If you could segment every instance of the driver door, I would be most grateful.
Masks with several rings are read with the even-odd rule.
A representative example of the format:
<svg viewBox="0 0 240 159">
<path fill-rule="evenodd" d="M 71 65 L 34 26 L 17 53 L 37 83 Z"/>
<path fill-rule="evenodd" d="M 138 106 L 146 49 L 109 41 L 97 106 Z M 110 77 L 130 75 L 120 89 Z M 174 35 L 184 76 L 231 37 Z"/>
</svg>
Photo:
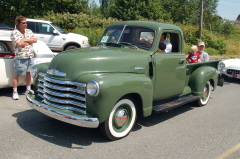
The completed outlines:
<svg viewBox="0 0 240 159">
<path fill-rule="evenodd" d="M 154 101 L 164 99 L 182 94 L 183 90 L 184 90 L 186 74 L 186 63 L 185 58 L 186 60 L 185 54 L 181 52 L 182 48 L 180 47 L 183 47 L 180 42 L 184 39 L 179 38 L 182 37 L 180 33 L 175 32 L 175 33 L 168 30 L 169 40 L 168 40 L 172 45 L 172 52 L 170 53 L 160 52 L 156 52 L 153 57 L 154 63 L 154 80 L 155 85 L 154 90 Z"/>
</svg>

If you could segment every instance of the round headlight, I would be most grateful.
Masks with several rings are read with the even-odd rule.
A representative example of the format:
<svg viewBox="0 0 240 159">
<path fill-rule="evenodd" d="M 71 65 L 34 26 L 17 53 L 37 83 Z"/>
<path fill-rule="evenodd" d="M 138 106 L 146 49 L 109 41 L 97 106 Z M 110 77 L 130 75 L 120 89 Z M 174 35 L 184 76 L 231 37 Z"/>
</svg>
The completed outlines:
<svg viewBox="0 0 240 159">
<path fill-rule="evenodd" d="M 224 66 L 226 65 L 222 62 L 220 62 L 219 66 L 222 68 L 226 67 Z"/>
<path fill-rule="evenodd" d="M 97 82 L 93 80 L 92 80 L 88 82 L 87 85 L 87 93 L 91 96 L 97 96 L 99 93 L 99 86 Z"/>
<path fill-rule="evenodd" d="M 37 70 L 38 72 L 37 67 L 33 66 L 30 71 L 31 77 L 34 78 L 37 76 Z"/>
</svg>

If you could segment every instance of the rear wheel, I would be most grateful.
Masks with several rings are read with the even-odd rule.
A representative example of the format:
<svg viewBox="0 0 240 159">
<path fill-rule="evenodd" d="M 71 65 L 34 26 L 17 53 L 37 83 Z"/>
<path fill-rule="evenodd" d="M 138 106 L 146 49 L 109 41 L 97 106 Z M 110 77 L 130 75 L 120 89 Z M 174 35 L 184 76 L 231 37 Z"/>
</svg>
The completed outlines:
<svg viewBox="0 0 240 159">
<path fill-rule="evenodd" d="M 200 99 L 196 101 L 196 105 L 201 106 L 205 106 L 209 100 L 211 92 L 211 85 L 209 81 L 208 81 L 204 87 L 203 90 L 202 94 L 203 93 L 202 99 L 201 97 Z"/>
<path fill-rule="evenodd" d="M 129 98 L 124 98 L 117 102 L 113 108 L 107 120 L 100 125 L 100 129 L 103 135 L 110 139 L 111 140 L 116 140 L 124 137 L 128 135 L 134 126 L 136 119 L 137 118 L 135 105 L 133 100 Z"/>
<path fill-rule="evenodd" d="M 5 44 L 1 42 L 0 43 L 0 52 L 7 52 L 8 50 Z"/>
</svg>

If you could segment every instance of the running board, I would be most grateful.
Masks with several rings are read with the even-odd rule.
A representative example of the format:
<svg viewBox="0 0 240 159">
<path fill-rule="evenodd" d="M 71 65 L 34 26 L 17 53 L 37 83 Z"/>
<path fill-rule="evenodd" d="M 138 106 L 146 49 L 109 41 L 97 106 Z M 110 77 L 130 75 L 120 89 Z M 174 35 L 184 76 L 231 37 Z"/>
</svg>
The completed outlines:
<svg viewBox="0 0 240 159">
<path fill-rule="evenodd" d="M 153 103 L 153 112 L 157 113 L 165 111 L 178 107 L 187 103 L 192 102 L 199 99 L 199 98 L 200 97 L 191 95 L 187 95 L 185 96 L 174 98 L 169 99 L 165 100 L 157 101 Z"/>
</svg>

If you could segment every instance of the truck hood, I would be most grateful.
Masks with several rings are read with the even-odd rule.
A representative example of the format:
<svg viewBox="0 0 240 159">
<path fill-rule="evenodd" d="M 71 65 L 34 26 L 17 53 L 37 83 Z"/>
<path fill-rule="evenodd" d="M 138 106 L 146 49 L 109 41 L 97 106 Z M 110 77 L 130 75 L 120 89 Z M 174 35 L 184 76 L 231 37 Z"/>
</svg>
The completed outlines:
<svg viewBox="0 0 240 159">
<path fill-rule="evenodd" d="M 148 71 L 148 67 L 150 59 L 150 53 L 146 51 L 137 49 L 129 48 L 110 47 L 100 46 L 84 48 L 79 49 L 71 50 L 63 52 L 54 57 L 49 66 L 49 70 L 57 70 L 55 72 L 66 73 L 65 80 L 69 80 L 74 81 L 79 77 L 85 74 L 104 73 L 108 73 L 112 72 L 119 73 L 145 73 Z M 64 77 L 59 77 L 60 79 Z M 58 78 L 56 75 L 55 78 Z"/>
</svg>

